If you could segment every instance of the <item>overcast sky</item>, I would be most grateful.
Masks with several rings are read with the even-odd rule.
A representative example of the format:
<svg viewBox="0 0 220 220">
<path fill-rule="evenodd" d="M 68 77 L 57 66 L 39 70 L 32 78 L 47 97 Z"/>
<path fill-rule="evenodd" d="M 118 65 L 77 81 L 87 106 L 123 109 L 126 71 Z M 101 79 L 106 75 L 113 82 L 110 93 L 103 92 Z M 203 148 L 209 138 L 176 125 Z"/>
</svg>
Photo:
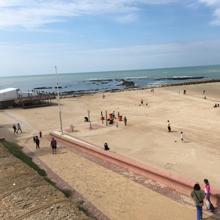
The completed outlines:
<svg viewBox="0 0 220 220">
<path fill-rule="evenodd" d="M 0 76 L 28 74 L 48 74 L 54 72 L 54 65 L 58 66 L 59 72 L 84 72 L 126 69 L 137 69 L 199 65 L 220 64 L 220 0 L 0 0 Z"/>
</svg>

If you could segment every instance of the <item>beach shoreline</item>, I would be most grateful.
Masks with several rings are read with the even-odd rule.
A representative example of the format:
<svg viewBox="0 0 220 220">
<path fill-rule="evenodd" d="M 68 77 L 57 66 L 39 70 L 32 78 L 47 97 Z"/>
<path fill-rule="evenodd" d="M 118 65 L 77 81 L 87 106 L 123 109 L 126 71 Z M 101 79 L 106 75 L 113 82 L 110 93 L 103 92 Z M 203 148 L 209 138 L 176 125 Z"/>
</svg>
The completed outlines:
<svg viewBox="0 0 220 220">
<path fill-rule="evenodd" d="M 68 98 L 82 96 L 92 95 L 97 94 L 110 93 L 114 93 L 128 91 L 147 90 L 151 89 L 166 88 L 180 86 L 184 86 L 202 84 L 216 83 L 220 82 L 220 79 L 211 79 L 213 80 L 208 80 L 194 81 L 178 83 L 173 83 L 161 85 L 154 85 L 141 88 L 139 87 L 130 87 L 122 89 L 112 89 L 104 91 L 71 91 L 60 93 L 60 97 L 63 98 Z M 56 95 L 56 91 L 55 93 L 51 93 L 54 95 Z"/>
</svg>

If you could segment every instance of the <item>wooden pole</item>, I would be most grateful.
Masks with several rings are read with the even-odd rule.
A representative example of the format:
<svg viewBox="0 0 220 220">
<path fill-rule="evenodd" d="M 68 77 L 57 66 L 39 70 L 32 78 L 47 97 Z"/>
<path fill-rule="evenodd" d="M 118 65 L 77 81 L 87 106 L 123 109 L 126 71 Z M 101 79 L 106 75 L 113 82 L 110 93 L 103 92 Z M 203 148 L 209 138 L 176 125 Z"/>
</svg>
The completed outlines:
<svg viewBox="0 0 220 220">
<path fill-rule="evenodd" d="M 107 111 L 105 111 L 105 116 L 106 122 L 106 126 L 108 126 L 107 115 Z"/>
<path fill-rule="evenodd" d="M 90 117 L 90 110 L 88 110 L 88 118 L 90 126 L 90 129 L 92 129 L 92 127 Z"/>
</svg>

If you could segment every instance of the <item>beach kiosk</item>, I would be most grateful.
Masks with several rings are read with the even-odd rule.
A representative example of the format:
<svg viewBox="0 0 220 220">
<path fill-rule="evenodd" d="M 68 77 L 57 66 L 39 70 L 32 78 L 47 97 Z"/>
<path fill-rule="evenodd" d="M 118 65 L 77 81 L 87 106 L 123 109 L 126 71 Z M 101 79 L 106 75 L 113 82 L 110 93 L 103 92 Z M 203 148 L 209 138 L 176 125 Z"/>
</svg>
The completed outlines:
<svg viewBox="0 0 220 220">
<path fill-rule="evenodd" d="M 0 90 L 0 108 L 5 107 L 13 106 L 14 100 L 16 100 L 18 97 L 18 93 L 19 89 L 15 88 L 8 88 Z"/>
<path fill-rule="evenodd" d="M 15 88 L 8 88 L 0 90 L 0 102 L 8 101 L 13 100 L 18 98 L 18 93 L 19 89 Z"/>
</svg>

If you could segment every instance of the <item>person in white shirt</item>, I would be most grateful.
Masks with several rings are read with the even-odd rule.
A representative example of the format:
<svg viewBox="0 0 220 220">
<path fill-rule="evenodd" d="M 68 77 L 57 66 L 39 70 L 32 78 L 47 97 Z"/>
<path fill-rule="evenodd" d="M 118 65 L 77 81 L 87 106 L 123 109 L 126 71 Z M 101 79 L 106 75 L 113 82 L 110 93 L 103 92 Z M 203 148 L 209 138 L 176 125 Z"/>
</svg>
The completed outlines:
<svg viewBox="0 0 220 220">
<path fill-rule="evenodd" d="M 182 130 L 180 133 L 180 138 L 182 142 L 184 141 L 183 134 Z"/>
</svg>

